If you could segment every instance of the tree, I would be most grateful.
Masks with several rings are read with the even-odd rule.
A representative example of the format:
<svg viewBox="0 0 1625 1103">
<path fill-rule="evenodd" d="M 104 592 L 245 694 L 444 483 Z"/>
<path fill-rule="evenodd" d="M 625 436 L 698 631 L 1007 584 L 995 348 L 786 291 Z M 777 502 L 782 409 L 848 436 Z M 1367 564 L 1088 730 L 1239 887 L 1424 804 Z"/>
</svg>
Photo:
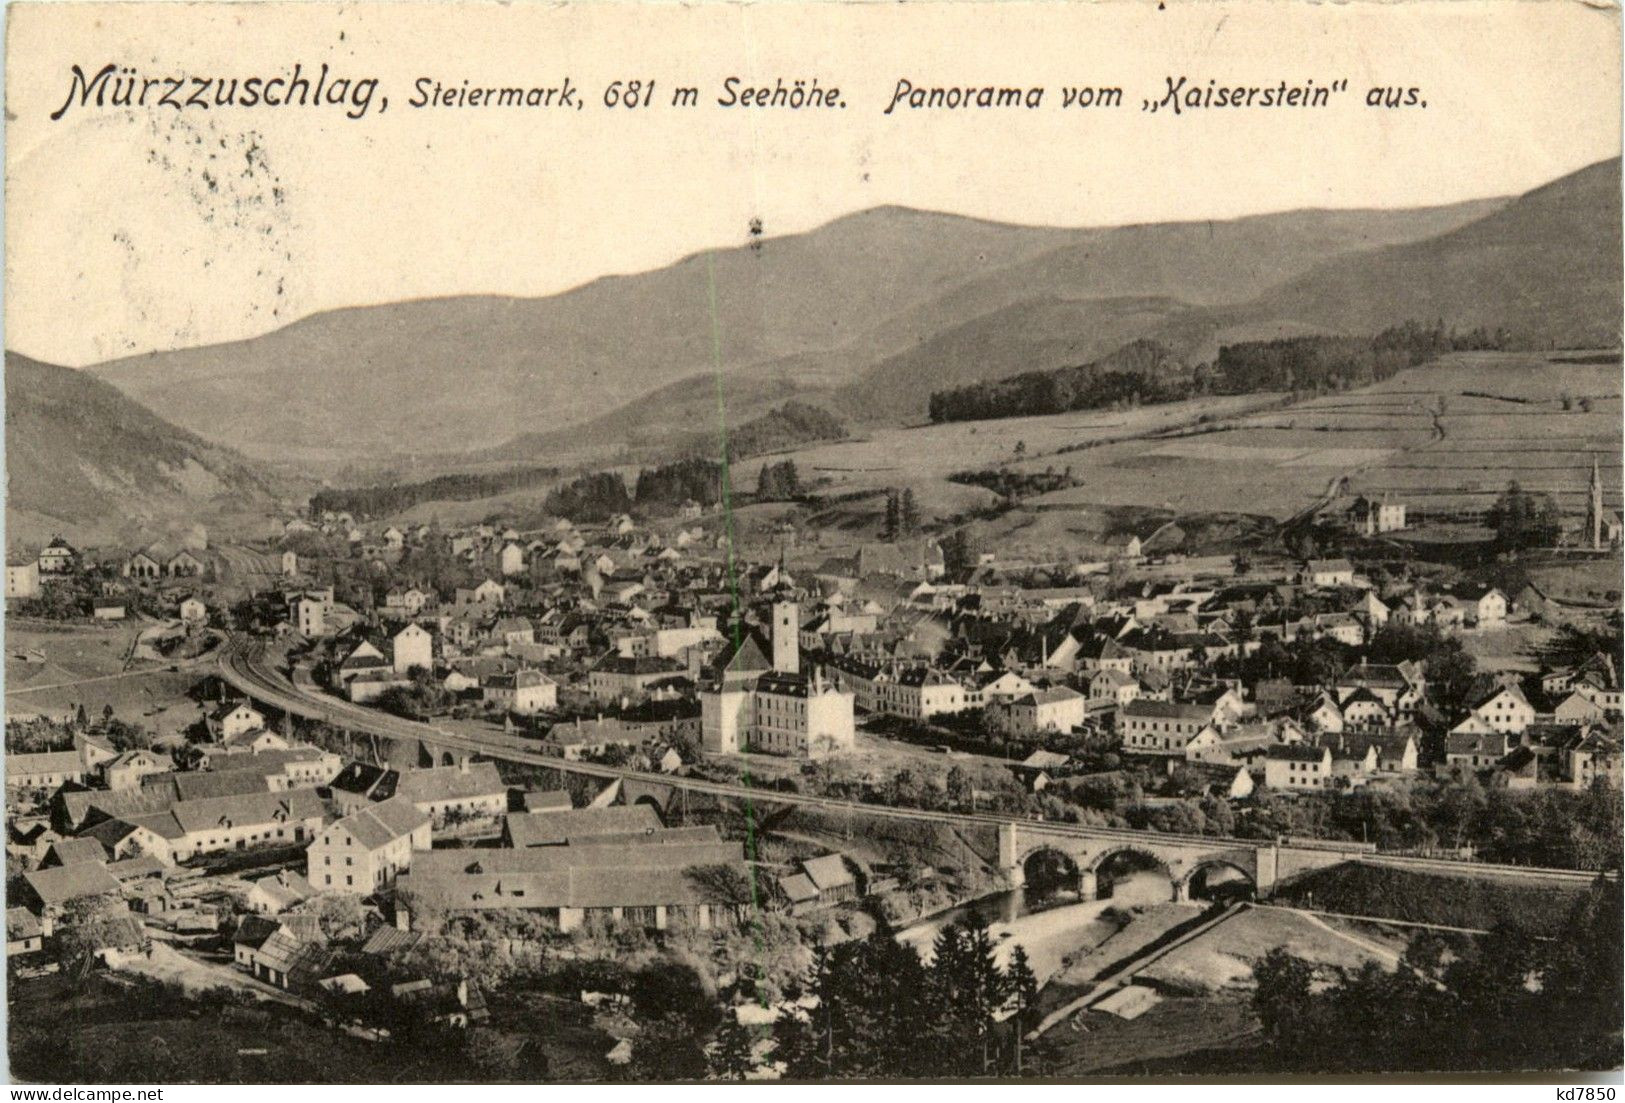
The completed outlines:
<svg viewBox="0 0 1625 1103">
<path fill-rule="evenodd" d="M 1536 505 L 1531 495 L 1525 492 L 1516 480 L 1512 480 L 1492 507 L 1487 516 L 1490 526 L 1496 530 L 1498 542 L 1504 547 L 1517 548 L 1525 546 L 1536 528 Z"/>
<path fill-rule="evenodd" d="M 995 948 L 986 928 L 963 922 L 944 929 L 936 939 L 930 977 L 935 996 L 938 1034 L 943 1044 L 944 1058 L 955 1063 L 960 1073 L 986 1073 L 990 1063 L 990 1042 L 994 1016 L 1009 996 L 1009 979 L 997 965 Z M 975 1047 L 969 1054 L 964 1051 L 966 1041 Z M 967 1058 L 975 1055 L 975 1063 L 967 1063 Z"/>
<path fill-rule="evenodd" d="M 914 535 L 919 529 L 921 520 L 913 489 L 905 486 L 901 495 L 899 511 L 899 525 L 902 535 Z"/>
<path fill-rule="evenodd" d="M 359 895 L 351 893 L 335 892 L 325 892 L 302 901 L 292 909 L 293 913 L 314 915 L 327 938 L 334 941 L 360 938 L 365 934 L 366 910 Z"/>
<path fill-rule="evenodd" d="M 695 1034 L 707 1032 L 715 1025 L 720 1014 L 713 994 L 707 991 L 705 983 L 693 966 L 668 958 L 662 958 L 640 970 L 632 977 L 628 993 L 638 1016 L 653 1021 L 674 1015 L 687 1021 Z"/>
<path fill-rule="evenodd" d="M 65 974 L 73 975 L 89 967 L 99 951 L 122 937 L 121 927 L 130 916 L 122 897 L 112 893 L 74 899 L 65 905 L 54 927 L 55 947 Z"/>
<path fill-rule="evenodd" d="M 644 1023 L 633 1043 L 631 1058 L 631 1067 L 637 1079 L 646 1081 L 695 1080 L 704 1078 L 708 1071 L 707 1057 L 690 1019 L 679 1013 L 667 1013 L 652 1021 Z"/>
<path fill-rule="evenodd" d="M 801 491 L 798 472 L 793 461 L 787 460 L 777 464 L 764 464 L 758 476 L 758 497 L 767 500 L 792 499 L 798 496 Z"/>
<path fill-rule="evenodd" d="M 951 579 L 961 579 L 973 571 L 978 564 L 979 553 L 974 539 L 966 529 L 962 528 L 949 532 L 942 542 L 945 573 Z"/>
<path fill-rule="evenodd" d="M 1015 1072 L 1018 1077 L 1023 1074 L 1023 1049 L 1025 1033 L 1030 1029 L 1030 1014 L 1037 1001 L 1039 986 L 1024 946 L 1018 943 L 1012 950 L 1008 970 L 1009 985 L 1013 1007 L 1012 1019 L 1015 1033 Z"/>
<path fill-rule="evenodd" d="M 1358 970 L 1317 970 L 1280 949 L 1272 950 L 1255 968 L 1254 1006 L 1268 1039 L 1261 1052 L 1276 1070 L 1441 1072 L 1617 1068 L 1621 1058 L 1619 1023 L 1622 965 L 1620 944 L 1621 896 L 1617 886 L 1601 882 L 1577 904 L 1555 936 L 1542 941 L 1516 926 L 1502 925 L 1480 937 L 1452 939 L 1448 948 L 1436 938 L 1418 939 L 1393 972 L 1372 963 Z"/>
<path fill-rule="evenodd" d="M 727 1016 L 718 1030 L 709 1055 L 710 1074 L 714 1079 L 741 1080 L 756 1068 L 753 1053 L 754 1040 L 749 1030 L 739 1022 L 736 1016 Z"/>
<path fill-rule="evenodd" d="M 881 535 L 883 540 L 889 542 L 897 540 L 902 532 L 902 517 L 900 497 L 895 490 L 889 490 L 887 494 L 885 512 Z"/>
<path fill-rule="evenodd" d="M 1311 999 L 1313 968 L 1283 948 L 1278 947 L 1270 950 L 1254 968 L 1255 982 L 1254 1007 L 1266 1035 L 1277 1043 L 1288 1043 L 1306 1019 Z"/>
</svg>

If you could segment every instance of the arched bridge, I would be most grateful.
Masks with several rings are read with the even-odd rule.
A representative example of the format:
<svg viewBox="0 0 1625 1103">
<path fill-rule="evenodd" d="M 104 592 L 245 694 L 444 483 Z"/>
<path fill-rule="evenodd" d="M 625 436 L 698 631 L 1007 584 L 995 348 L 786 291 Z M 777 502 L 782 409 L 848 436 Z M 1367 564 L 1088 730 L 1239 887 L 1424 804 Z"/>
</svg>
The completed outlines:
<svg viewBox="0 0 1625 1103">
<path fill-rule="evenodd" d="M 1227 868 L 1250 879 L 1258 896 L 1265 896 L 1301 874 L 1352 860 L 1432 872 L 1544 884 L 1587 885 L 1596 874 L 1385 854 L 1366 846 L 1294 839 L 1262 840 L 1197 836 L 1029 820 L 987 814 L 946 812 L 858 803 L 813 794 L 782 792 L 697 777 L 662 775 L 545 755 L 531 741 L 465 725 L 454 730 L 403 719 L 305 690 L 264 662 L 260 648 L 235 640 L 218 656 L 218 673 L 228 683 L 263 705 L 408 748 L 414 765 L 422 752 L 438 758 L 473 755 L 640 785 L 636 798 L 670 805 L 674 793 L 742 801 L 766 813 L 770 807 L 799 806 L 877 817 L 948 824 L 965 831 L 998 832 L 998 866 L 1012 885 L 1024 884 L 1028 867 L 1038 854 L 1052 855 L 1077 876 L 1077 889 L 1093 897 L 1116 861 L 1132 857 L 1167 870 L 1174 896 L 1185 899 L 1204 874 Z"/>
<path fill-rule="evenodd" d="M 1070 875 L 1074 869 L 1081 898 L 1095 899 L 1101 887 L 1101 878 L 1122 858 L 1135 865 L 1161 867 L 1169 876 L 1174 900 L 1187 900 L 1198 878 L 1220 869 L 1243 875 L 1259 897 L 1273 892 L 1281 877 L 1281 849 L 1276 842 L 1190 836 L 1170 836 L 1153 833 L 1106 831 L 1100 833 L 1047 829 L 1044 824 L 1011 822 L 1001 828 L 999 839 L 999 863 L 1013 885 L 1025 884 L 1033 862 L 1048 858 L 1048 869 L 1059 863 Z M 1293 874 L 1345 862 L 1353 856 L 1340 850 L 1300 851 L 1295 848 L 1287 860 Z"/>
</svg>

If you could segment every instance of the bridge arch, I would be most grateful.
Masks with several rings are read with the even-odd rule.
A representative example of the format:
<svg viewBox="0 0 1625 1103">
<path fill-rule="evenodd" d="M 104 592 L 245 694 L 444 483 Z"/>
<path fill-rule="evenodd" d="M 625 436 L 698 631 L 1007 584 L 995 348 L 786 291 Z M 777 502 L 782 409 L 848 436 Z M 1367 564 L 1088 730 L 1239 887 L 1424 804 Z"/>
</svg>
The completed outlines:
<svg viewBox="0 0 1625 1103">
<path fill-rule="evenodd" d="M 1176 893 L 1179 899 L 1198 900 L 1218 900 L 1253 899 L 1259 894 L 1256 873 L 1241 862 L 1227 858 L 1212 857 L 1196 860 L 1176 881 Z"/>
<path fill-rule="evenodd" d="M 1083 869 L 1085 884 L 1091 896 L 1112 896 L 1117 885 L 1136 873 L 1156 871 L 1167 880 L 1169 900 L 1181 899 L 1183 885 L 1175 865 L 1148 846 L 1131 843 L 1107 847 L 1095 854 Z"/>
<path fill-rule="evenodd" d="M 660 822 L 664 825 L 666 810 L 665 806 L 654 794 L 646 792 L 635 798 L 631 803 L 635 806 L 644 806 L 652 808 Z"/>
<path fill-rule="evenodd" d="M 1080 864 L 1077 858 L 1060 847 L 1046 843 L 1030 848 L 1020 859 L 1023 885 L 1038 891 L 1063 889 L 1069 891 L 1079 890 L 1082 881 Z"/>
</svg>

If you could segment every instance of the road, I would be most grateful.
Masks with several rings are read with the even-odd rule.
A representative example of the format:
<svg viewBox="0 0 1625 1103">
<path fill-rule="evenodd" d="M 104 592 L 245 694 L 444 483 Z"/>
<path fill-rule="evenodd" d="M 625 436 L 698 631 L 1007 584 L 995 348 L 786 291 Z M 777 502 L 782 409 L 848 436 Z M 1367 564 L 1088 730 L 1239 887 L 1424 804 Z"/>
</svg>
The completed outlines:
<svg viewBox="0 0 1625 1103">
<path fill-rule="evenodd" d="M 301 717 L 320 720 L 342 728 L 398 740 L 417 741 L 435 748 L 605 779 L 635 780 L 752 803 L 789 804 L 843 813 L 965 826 L 998 827 L 1013 824 L 1034 829 L 1033 819 L 984 813 L 960 813 L 893 807 L 562 759 L 536 751 L 534 743 L 482 724 L 450 721 L 444 727 L 408 720 L 333 698 L 307 693 L 265 663 L 262 646 L 233 640 L 219 652 L 218 671 L 222 679 L 256 700 Z M 1351 852 L 1348 859 L 1429 872 L 1493 876 L 1552 883 L 1589 884 L 1596 875 L 1590 872 Z M 1077 825 L 1042 820 L 1042 830 L 1047 834 L 1092 839 L 1120 839 L 1126 843 L 1194 844 L 1211 851 L 1259 847 L 1261 840 L 1189 835 Z M 1309 849 L 1323 853 L 1336 844 L 1324 844 Z"/>
</svg>

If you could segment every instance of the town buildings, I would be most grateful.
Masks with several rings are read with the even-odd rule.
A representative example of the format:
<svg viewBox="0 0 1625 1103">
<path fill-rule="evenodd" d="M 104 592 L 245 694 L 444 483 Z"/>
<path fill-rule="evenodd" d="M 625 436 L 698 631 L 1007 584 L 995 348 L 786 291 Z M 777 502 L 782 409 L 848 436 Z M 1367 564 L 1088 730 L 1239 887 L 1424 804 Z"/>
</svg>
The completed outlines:
<svg viewBox="0 0 1625 1103">
<path fill-rule="evenodd" d="M 819 758 L 851 749 L 855 740 L 854 695 L 827 679 L 820 669 L 805 674 L 800 670 L 799 615 L 796 603 L 778 599 L 772 605 L 772 639 L 764 642 L 756 632 L 748 633 L 737 648 L 715 667 L 700 694 L 703 749 L 710 754 L 733 754 L 748 750 L 800 757 Z"/>
<path fill-rule="evenodd" d="M 323 828 L 312 841 L 306 854 L 306 878 L 320 890 L 355 891 L 365 895 L 391 884 L 399 873 L 409 868 L 415 851 L 428 851 L 431 846 L 431 818 L 408 795 L 399 795 L 387 800 L 367 804 Z"/>
</svg>

